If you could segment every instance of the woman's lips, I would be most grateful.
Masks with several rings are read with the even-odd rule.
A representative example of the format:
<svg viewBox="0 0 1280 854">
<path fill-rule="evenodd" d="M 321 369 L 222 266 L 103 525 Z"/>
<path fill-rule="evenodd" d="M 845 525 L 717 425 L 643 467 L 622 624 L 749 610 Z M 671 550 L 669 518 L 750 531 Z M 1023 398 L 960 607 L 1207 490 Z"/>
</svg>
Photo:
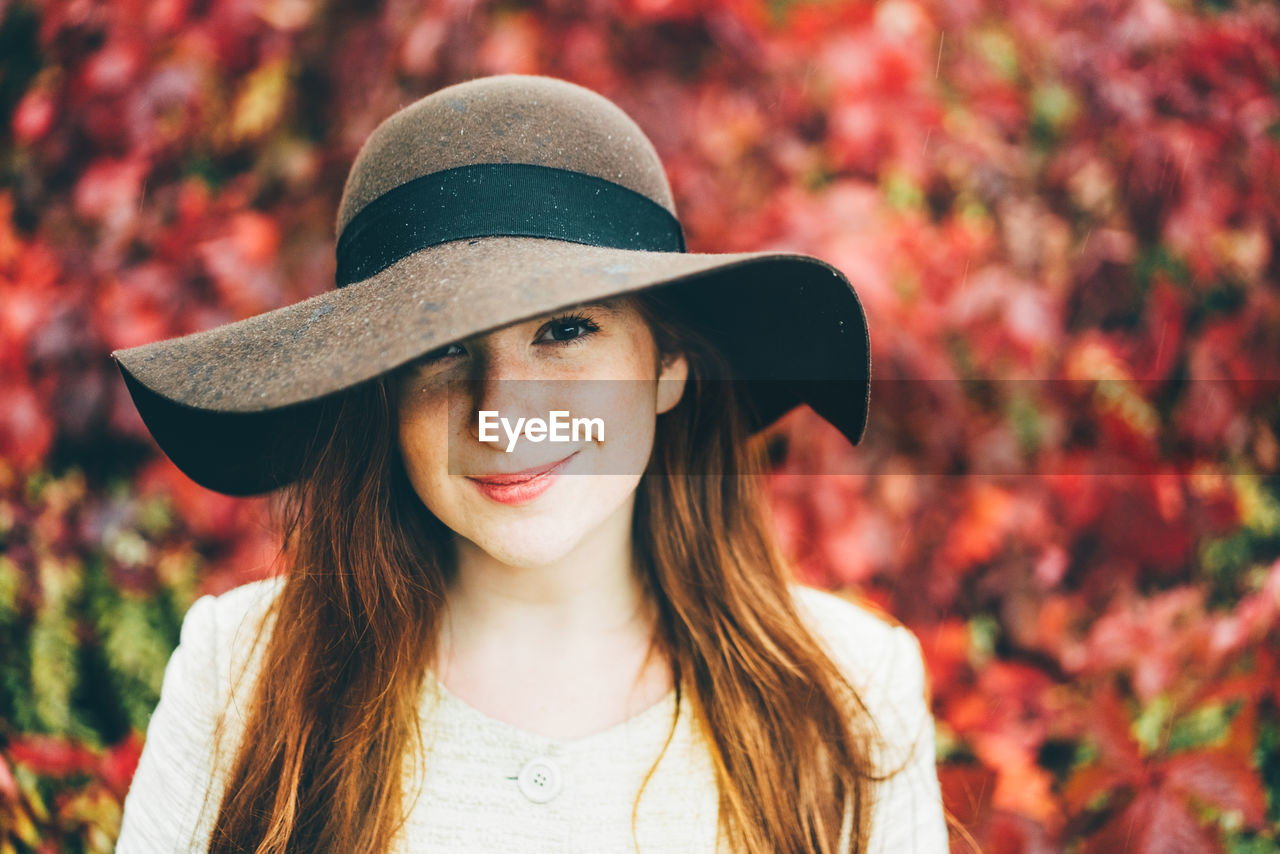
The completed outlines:
<svg viewBox="0 0 1280 854">
<path fill-rule="evenodd" d="M 577 452 L 557 462 L 512 473 L 467 477 L 487 497 L 500 503 L 512 505 L 525 503 L 532 500 L 547 490 L 556 479 L 559 471 Z"/>
</svg>

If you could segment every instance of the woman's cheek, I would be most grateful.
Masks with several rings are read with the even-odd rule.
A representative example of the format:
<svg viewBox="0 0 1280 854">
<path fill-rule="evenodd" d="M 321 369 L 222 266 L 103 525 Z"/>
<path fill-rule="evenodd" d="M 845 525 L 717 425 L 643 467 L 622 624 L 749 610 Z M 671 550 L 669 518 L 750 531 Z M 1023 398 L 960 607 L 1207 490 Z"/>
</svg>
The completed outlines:
<svg viewBox="0 0 1280 854">
<path fill-rule="evenodd" d="M 437 436 L 428 421 L 416 413 L 409 413 L 412 417 L 402 420 L 400 426 L 400 440 L 401 456 L 410 482 L 425 504 L 434 511 L 430 504 L 436 503 L 442 486 L 448 475 L 448 443 L 443 435 Z"/>
<path fill-rule="evenodd" d="M 610 415 L 606 420 L 605 440 L 602 448 L 607 460 L 606 471 L 612 474 L 638 474 L 644 470 L 652 449 L 656 414 L 654 404 L 653 381 L 632 380 L 607 383 L 613 392 L 607 406 Z"/>
</svg>

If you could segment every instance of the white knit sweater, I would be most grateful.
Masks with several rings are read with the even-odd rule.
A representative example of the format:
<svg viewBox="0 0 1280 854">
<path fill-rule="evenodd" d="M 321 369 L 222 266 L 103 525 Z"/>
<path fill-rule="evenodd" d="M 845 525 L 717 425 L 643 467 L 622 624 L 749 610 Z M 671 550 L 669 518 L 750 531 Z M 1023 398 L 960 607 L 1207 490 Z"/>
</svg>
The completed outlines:
<svg viewBox="0 0 1280 854">
<path fill-rule="evenodd" d="M 725 851 L 717 826 L 718 797 L 711 762 L 686 703 L 682 701 L 672 740 L 640 800 L 633 838 L 632 811 L 641 782 L 666 742 L 676 710 L 675 692 L 629 720 L 595 735 L 564 741 L 528 732 L 479 712 L 429 677 L 422 708 L 428 755 L 405 767 L 412 808 L 403 835 L 402 851 L 452 854 L 574 852 L 602 854 L 660 854 Z M 239 730 L 244 723 L 255 658 L 250 648 L 260 617 L 280 586 L 275 579 L 245 585 L 220 596 L 199 598 L 185 617 L 180 642 L 168 665 L 141 759 L 124 807 L 118 854 L 205 850 Z M 893 750 L 883 760 L 895 769 L 911 756 L 905 770 L 883 786 L 872 812 L 871 854 L 947 852 L 948 846 L 935 765 L 933 719 L 927 705 L 921 651 L 914 634 L 832 594 L 798 586 L 793 589 L 802 612 L 855 683 Z M 214 728 L 222 709 L 227 709 L 226 733 L 215 751 Z"/>
</svg>

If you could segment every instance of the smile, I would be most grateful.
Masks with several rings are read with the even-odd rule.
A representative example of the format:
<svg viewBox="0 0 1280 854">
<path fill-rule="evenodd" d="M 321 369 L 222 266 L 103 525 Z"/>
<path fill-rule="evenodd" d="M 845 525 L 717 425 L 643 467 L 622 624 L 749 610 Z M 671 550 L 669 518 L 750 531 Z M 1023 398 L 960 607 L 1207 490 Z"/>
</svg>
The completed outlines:
<svg viewBox="0 0 1280 854">
<path fill-rule="evenodd" d="M 556 481 L 559 471 L 579 452 L 575 452 L 557 462 L 516 472 L 467 477 L 485 496 L 502 504 L 515 505 L 526 503 L 533 500 L 547 490 Z"/>
</svg>

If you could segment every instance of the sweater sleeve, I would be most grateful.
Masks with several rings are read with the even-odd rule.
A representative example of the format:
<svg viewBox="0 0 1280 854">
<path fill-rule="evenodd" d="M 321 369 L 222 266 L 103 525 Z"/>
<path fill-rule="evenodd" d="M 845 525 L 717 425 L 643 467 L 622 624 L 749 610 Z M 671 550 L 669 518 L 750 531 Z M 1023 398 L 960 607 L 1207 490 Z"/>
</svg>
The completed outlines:
<svg viewBox="0 0 1280 854">
<path fill-rule="evenodd" d="M 949 845 L 936 766 L 934 719 L 930 711 L 920 642 L 907 627 L 898 626 L 892 629 L 884 708 L 878 722 L 890 746 L 881 773 L 902 769 L 880 785 L 873 809 L 868 854 L 947 854 Z"/>
<path fill-rule="evenodd" d="M 195 602 L 184 617 L 179 642 L 165 669 L 160 699 L 148 725 L 145 744 L 124 805 L 121 830 L 116 851 L 121 854 L 207 850 L 210 823 L 217 806 L 211 790 L 218 697 L 217 636 L 215 597 L 206 595 Z"/>
</svg>

